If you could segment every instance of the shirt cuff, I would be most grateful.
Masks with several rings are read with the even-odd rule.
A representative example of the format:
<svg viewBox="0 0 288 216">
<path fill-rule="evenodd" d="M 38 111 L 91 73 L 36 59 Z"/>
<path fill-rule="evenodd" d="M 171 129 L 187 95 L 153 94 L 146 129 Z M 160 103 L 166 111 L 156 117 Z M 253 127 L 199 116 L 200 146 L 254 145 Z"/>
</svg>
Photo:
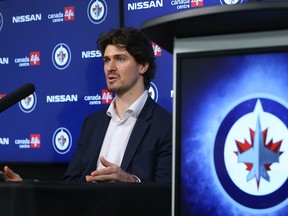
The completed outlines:
<svg viewBox="0 0 288 216">
<path fill-rule="evenodd" d="M 136 179 L 136 183 L 141 183 L 141 181 L 137 176 L 132 174 Z"/>
</svg>

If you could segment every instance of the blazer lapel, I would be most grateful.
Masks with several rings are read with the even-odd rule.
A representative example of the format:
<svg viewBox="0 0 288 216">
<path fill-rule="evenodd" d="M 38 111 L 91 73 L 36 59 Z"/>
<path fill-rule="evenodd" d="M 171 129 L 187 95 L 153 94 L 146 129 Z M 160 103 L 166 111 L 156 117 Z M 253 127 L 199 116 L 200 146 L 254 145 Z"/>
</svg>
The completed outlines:
<svg viewBox="0 0 288 216">
<path fill-rule="evenodd" d="M 142 139 L 150 125 L 150 124 L 149 120 L 152 116 L 155 104 L 154 100 L 151 98 L 149 96 L 141 112 L 138 117 L 133 130 L 129 139 L 126 149 L 122 162 L 121 167 L 123 170 L 127 170 L 128 167 L 140 143 Z"/>
<path fill-rule="evenodd" d="M 93 133 L 93 137 L 90 141 L 94 143 L 91 146 L 90 153 L 91 157 L 90 158 L 89 166 L 88 170 L 93 171 L 96 169 L 97 163 L 104 138 L 110 121 L 110 117 L 109 117 L 105 114 L 103 118 L 99 119 L 98 118 L 96 122 L 100 125 L 97 125 L 95 128 Z"/>
</svg>

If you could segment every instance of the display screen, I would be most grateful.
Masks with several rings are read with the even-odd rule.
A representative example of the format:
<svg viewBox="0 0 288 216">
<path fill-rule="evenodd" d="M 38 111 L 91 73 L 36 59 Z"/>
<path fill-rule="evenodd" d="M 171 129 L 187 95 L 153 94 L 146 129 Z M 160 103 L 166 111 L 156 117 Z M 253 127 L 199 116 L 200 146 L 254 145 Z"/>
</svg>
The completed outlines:
<svg viewBox="0 0 288 216">
<path fill-rule="evenodd" d="M 182 53 L 176 55 L 177 64 L 176 83 L 176 100 L 175 177 L 175 215 L 179 216 L 202 215 L 242 215 L 287 215 L 288 207 L 287 191 L 288 185 L 288 129 L 288 47 L 275 47 L 239 49 Z"/>
</svg>

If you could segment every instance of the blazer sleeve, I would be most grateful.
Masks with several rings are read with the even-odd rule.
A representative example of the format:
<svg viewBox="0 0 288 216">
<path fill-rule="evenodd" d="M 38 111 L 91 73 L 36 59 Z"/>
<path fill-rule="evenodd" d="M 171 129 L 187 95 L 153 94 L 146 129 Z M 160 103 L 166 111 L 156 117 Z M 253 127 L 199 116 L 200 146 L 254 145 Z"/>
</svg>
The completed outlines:
<svg viewBox="0 0 288 216">
<path fill-rule="evenodd" d="M 85 182 L 85 176 L 89 174 L 96 169 L 96 165 L 100 152 L 102 144 L 110 119 L 106 114 L 106 109 L 95 113 L 91 115 L 86 118 L 81 129 L 76 149 L 72 158 L 67 168 L 63 178 L 64 182 L 75 182 L 73 183 L 81 182 Z"/>
<path fill-rule="evenodd" d="M 150 98 L 149 97 L 144 107 L 137 120 L 129 140 L 121 166 L 126 171 L 140 178 L 141 182 L 172 183 L 172 114 L 163 108 Z"/>
</svg>

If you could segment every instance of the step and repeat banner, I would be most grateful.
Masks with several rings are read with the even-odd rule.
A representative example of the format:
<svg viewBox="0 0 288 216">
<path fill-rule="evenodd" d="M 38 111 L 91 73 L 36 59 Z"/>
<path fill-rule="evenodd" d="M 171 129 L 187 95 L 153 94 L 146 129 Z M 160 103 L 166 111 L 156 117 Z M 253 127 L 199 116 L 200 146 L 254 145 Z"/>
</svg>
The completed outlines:
<svg viewBox="0 0 288 216">
<path fill-rule="evenodd" d="M 113 95 L 106 90 L 102 59 L 100 52 L 95 45 L 100 33 L 119 27 L 120 6 L 119 1 L 111 0 L 88 0 L 78 1 L 74 0 L 66 1 L 53 0 L 39 1 L 29 0 L 23 1 L 5 0 L 0 2 L 0 97 L 7 95 L 27 83 L 33 83 L 36 89 L 34 93 L 8 109 L 0 113 L 0 162 L 69 162 L 76 147 L 81 126 L 85 117 L 90 113 L 105 107 L 111 102 Z"/>
<path fill-rule="evenodd" d="M 96 41 L 101 33 L 120 26 L 120 10 L 123 10 L 124 18 L 124 26 L 132 26 L 140 28 L 142 23 L 154 18 L 172 13 L 214 5 L 241 4 L 246 0 L 152 0 L 148 1 L 130 0 L 88 0 L 78 1 L 74 0 L 64 1 L 48 0 L 39 2 L 34 0 L 21 1 L 11 0 L 1 0 L 0 5 L 0 98 L 14 91 L 27 83 L 33 83 L 36 89 L 34 93 L 8 109 L 0 113 L 0 162 L 69 162 L 74 152 L 83 120 L 87 115 L 105 107 L 111 103 L 113 96 L 106 88 L 102 59 L 100 52 L 96 47 Z M 167 109 L 172 112 L 173 90 L 172 71 L 173 67 L 172 54 L 167 52 L 155 43 L 153 43 L 154 50 L 158 65 L 158 71 L 149 91 L 152 98 Z"/>
</svg>

